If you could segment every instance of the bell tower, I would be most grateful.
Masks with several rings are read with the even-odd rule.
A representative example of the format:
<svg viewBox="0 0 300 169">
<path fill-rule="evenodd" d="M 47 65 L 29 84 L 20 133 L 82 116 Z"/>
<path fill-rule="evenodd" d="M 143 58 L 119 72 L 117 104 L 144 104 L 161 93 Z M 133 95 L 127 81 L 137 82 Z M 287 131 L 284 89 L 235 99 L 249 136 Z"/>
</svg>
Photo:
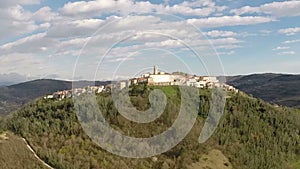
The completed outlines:
<svg viewBox="0 0 300 169">
<path fill-rule="evenodd" d="M 153 71 L 154 75 L 156 75 L 158 74 L 158 70 L 157 66 L 154 66 L 154 73 Z"/>
</svg>

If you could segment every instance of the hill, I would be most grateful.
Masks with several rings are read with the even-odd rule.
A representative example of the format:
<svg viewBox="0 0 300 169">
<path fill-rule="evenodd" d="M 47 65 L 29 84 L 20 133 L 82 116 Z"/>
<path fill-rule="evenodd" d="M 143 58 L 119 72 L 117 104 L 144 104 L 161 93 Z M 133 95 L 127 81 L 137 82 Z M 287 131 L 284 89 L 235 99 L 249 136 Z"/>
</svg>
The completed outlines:
<svg viewBox="0 0 300 169">
<path fill-rule="evenodd" d="M 69 89 L 71 88 L 72 84 L 71 82 L 60 81 L 56 80 L 42 79 L 44 80 L 36 80 L 22 83 L 5 87 L 0 87 L 0 115 L 5 115 L 15 110 L 20 107 L 26 103 L 44 95 L 52 93 L 60 90 Z"/>
<path fill-rule="evenodd" d="M 57 91 L 68 90 L 72 88 L 72 82 L 68 81 L 55 80 L 47 79 L 43 79 L 39 80 L 36 80 L 22 83 L 9 86 L 0 87 L 0 115 L 5 115 L 10 113 L 11 112 L 16 110 L 25 104 L 39 97 L 43 96 L 47 94 L 51 94 Z M 81 86 L 85 86 L 89 84 L 91 84 L 91 82 L 87 81 L 80 81 L 75 83 L 80 87 Z M 110 82 L 106 81 L 103 82 L 98 81 L 94 83 L 97 85 L 104 85 L 109 83 Z"/>
<path fill-rule="evenodd" d="M 0 74 L 0 86 L 7 86 L 15 84 L 26 81 L 27 77 L 24 76 L 16 73 L 9 73 L 7 74 Z"/>
<path fill-rule="evenodd" d="M 44 169 L 48 169 L 42 162 L 37 159 L 34 155 L 28 148 L 24 141 L 19 137 L 13 134 L 8 132 L 9 133 L 4 133 L 0 134 L 0 160 L 1 168 L 11 169 L 14 168 L 33 168 Z"/>
<path fill-rule="evenodd" d="M 225 111 L 218 127 L 213 136 L 204 144 L 199 144 L 198 138 L 210 105 L 210 90 L 200 89 L 200 108 L 195 125 L 186 138 L 172 149 L 167 152 L 152 158 L 136 159 L 126 158 L 114 155 L 100 148 L 84 133 L 77 119 L 72 99 L 65 99 L 61 101 L 39 99 L 16 112 L 6 125 L 9 130 L 27 139 L 41 159 L 55 168 L 98 168 L 109 169 L 113 168 L 120 169 L 145 169 L 149 168 L 162 169 L 173 169 L 198 168 L 208 166 L 221 166 L 221 168 L 256 169 L 277 169 L 288 168 L 295 169 L 299 168 L 300 156 L 300 135 L 299 130 L 300 110 L 283 107 L 275 107 L 265 102 L 242 93 L 229 93 Z M 127 120 L 114 108 L 111 96 L 106 94 L 101 94 L 97 96 L 98 107 L 103 111 L 103 115 L 113 128 L 129 136 L 144 137 L 152 136 L 162 132 L 172 124 L 177 116 L 180 104 L 180 100 L 178 96 L 178 88 L 174 86 L 159 87 L 167 96 L 168 102 L 164 113 L 153 122 L 145 124 L 135 123 Z M 131 99 L 134 105 L 140 110 L 145 110 L 150 105 L 147 98 L 149 91 L 154 88 L 138 87 L 133 89 Z M 86 117 L 92 117 L 87 111 Z M 199 164 L 206 161 L 208 164 Z"/>
<path fill-rule="evenodd" d="M 298 87 L 300 84 L 300 75 L 272 74 L 254 74 L 252 75 L 242 76 L 238 76 L 226 77 L 227 83 L 255 97 L 260 98 L 268 102 L 286 106 L 300 108 L 300 90 Z M 36 80 L 9 86 L 4 86 L 0 87 L 0 116 L 8 114 L 13 111 L 17 110 L 18 108 L 31 101 L 37 98 L 57 91 L 71 89 L 72 87 L 72 82 L 66 81 L 55 80 L 45 79 Z M 76 83 L 76 85 L 85 86 L 92 83 L 88 81 L 80 81 L 80 83 Z M 110 83 L 110 81 L 95 81 L 96 85 L 105 85 Z M 181 72 L 176 72 L 173 74 L 184 74 Z"/>
<path fill-rule="evenodd" d="M 300 81 L 300 75 L 275 74 L 254 74 L 251 75 L 227 77 L 227 83 L 245 92 L 254 96 L 255 97 L 260 98 L 268 102 L 286 106 L 300 108 L 300 87 L 299 89 Z"/>
</svg>

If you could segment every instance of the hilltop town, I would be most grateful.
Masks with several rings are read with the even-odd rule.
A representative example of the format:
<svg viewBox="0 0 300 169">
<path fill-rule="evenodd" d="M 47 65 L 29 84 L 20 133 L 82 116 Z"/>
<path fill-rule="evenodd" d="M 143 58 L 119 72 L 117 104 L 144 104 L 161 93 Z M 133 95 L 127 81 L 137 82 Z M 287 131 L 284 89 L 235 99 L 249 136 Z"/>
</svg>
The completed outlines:
<svg viewBox="0 0 300 169">
<path fill-rule="evenodd" d="M 97 94 L 103 92 L 109 92 L 113 89 L 121 90 L 127 87 L 131 87 L 133 85 L 146 84 L 150 86 L 166 86 L 170 85 L 185 86 L 189 86 L 199 88 L 206 88 L 211 89 L 215 87 L 227 89 L 225 90 L 230 91 L 237 93 L 239 90 L 227 84 L 220 82 L 217 77 L 211 76 L 204 76 L 190 75 L 183 73 L 178 72 L 170 73 L 159 71 L 157 66 L 154 66 L 153 73 L 148 72 L 143 74 L 139 77 L 135 77 L 130 79 L 116 82 L 112 82 L 112 83 L 105 86 L 89 86 L 81 88 L 74 88 L 70 90 L 58 91 L 50 95 L 45 96 L 44 99 L 60 99 L 69 98 L 74 96 L 78 96 L 84 93 L 93 93 Z"/>
</svg>

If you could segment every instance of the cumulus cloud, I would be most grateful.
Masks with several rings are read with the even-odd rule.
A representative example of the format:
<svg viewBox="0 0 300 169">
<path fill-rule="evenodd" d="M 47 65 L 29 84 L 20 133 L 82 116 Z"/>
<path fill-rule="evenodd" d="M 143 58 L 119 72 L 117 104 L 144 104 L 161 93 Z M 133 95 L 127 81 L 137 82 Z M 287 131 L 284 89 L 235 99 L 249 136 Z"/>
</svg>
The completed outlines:
<svg viewBox="0 0 300 169">
<path fill-rule="evenodd" d="M 13 53 L 17 52 L 20 53 L 42 53 L 52 51 L 59 45 L 58 43 L 59 41 L 54 39 L 48 38 L 46 37 L 46 33 L 38 33 L 40 34 L 35 34 L 18 40 L 14 42 L 8 43 L 1 46 L 0 45 L 0 50 L 2 54 Z"/>
<path fill-rule="evenodd" d="M 205 32 L 204 35 L 214 38 L 221 37 L 232 37 L 237 36 L 237 33 L 230 31 L 224 31 L 220 30 L 222 31 L 218 30 L 211 30 L 213 31 Z"/>
<path fill-rule="evenodd" d="M 212 14 L 212 13 L 224 11 L 224 10 L 228 8 L 224 6 L 218 6 L 212 1 L 208 0 L 204 1 L 196 1 L 188 2 L 190 1 L 185 1 L 180 4 L 178 4 L 171 6 L 167 6 L 163 8 L 160 8 L 161 11 L 157 10 L 160 12 L 170 13 L 173 14 L 178 14 L 190 16 L 208 16 Z"/>
<path fill-rule="evenodd" d="M 69 2 L 62 7 L 61 12 L 68 15 L 89 14 L 96 12 L 99 13 L 99 11 L 103 12 L 107 12 L 111 11 L 115 7 L 120 4 L 124 3 L 124 1 L 121 2 L 121 1 L 108 0 L 104 1 L 97 0 L 95 1 L 85 1 Z M 127 3 L 132 3 L 129 1 L 127 1 Z"/>
<path fill-rule="evenodd" d="M 0 9 L 0 18 L 1 22 L 0 33 L 0 39 L 8 38 L 8 37 L 20 35 L 32 32 L 37 30 L 43 28 L 43 25 L 39 25 L 35 23 L 35 21 L 31 19 L 32 14 L 31 12 L 27 11 L 21 6 L 19 5 L 15 5 L 17 6 L 11 6 L 7 8 L 3 9 Z"/>
<path fill-rule="evenodd" d="M 280 29 L 278 32 L 282 34 L 284 34 L 288 36 L 294 35 L 300 32 L 300 27 L 296 27 L 292 28 Z"/>
<path fill-rule="evenodd" d="M 238 33 L 229 29 L 233 26 L 243 26 L 266 23 L 276 21 L 273 16 L 296 16 L 300 12 L 294 10 L 298 9 L 297 2 L 276 2 L 262 5 L 258 7 L 245 7 L 231 11 L 234 15 L 228 13 L 228 7 L 218 5 L 212 0 L 185 1 L 175 4 L 164 3 L 160 4 L 147 1 L 123 0 L 84 0 L 73 2 L 69 2 L 57 9 L 52 9 L 48 6 L 44 6 L 36 10 L 29 10 L 24 5 L 40 4 L 40 0 L 13 0 L 9 1 L 5 0 L 4 5 L 0 7 L 0 17 L 2 25 L 0 29 L 0 38 L 5 40 L 1 43 L 5 43 L 0 46 L 1 57 L 0 62 L 8 65 L 1 68 L 1 72 L 5 70 L 10 71 L 9 66 L 15 63 L 20 64 L 22 59 L 26 61 L 22 63 L 30 65 L 27 67 L 19 67 L 20 70 L 24 69 L 24 72 L 29 72 L 30 67 L 40 66 L 47 63 L 45 58 L 51 57 L 70 58 L 80 54 L 85 55 L 87 60 L 95 56 L 98 58 L 109 49 L 113 49 L 108 56 L 110 63 L 121 61 L 125 54 L 132 54 L 145 48 L 154 48 L 183 51 L 184 46 L 182 42 L 186 43 L 188 46 L 202 50 L 206 50 L 211 44 L 215 48 L 224 52 L 219 54 L 226 55 L 230 55 L 234 54 L 234 49 L 242 47 L 244 38 L 254 32 L 249 32 Z M 172 19 L 171 15 L 167 17 L 160 17 L 160 15 L 151 14 L 152 12 L 180 15 L 184 19 Z M 279 32 L 288 35 L 296 34 L 299 30 L 295 28 L 281 29 Z M 283 42 L 286 44 L 300 42 L 296 40 Z M 273 50 L 287 50 L 288 48 L 279 47 Z M 286 5 L 284 9 L 279 9 L 279 4 Z M 201 34 L 198 28 L 205 29 L 205 33 Z M 242 16 L 250 13 L 257 13 L 252 16 Z M 34 60 L 37 62 L 30 62 L 25 59 Z M 206 35 L 210 40 L 209 42 L 203 35 Z M 17 60 L 8 58 L 16 56 Z M 294 51 L 283 51 L 287 54 Z M 89 62 L 95 64 L 94 60 Z M 85 47 L 82 52 L 82 47 Z"/>
<path fill-rule="evenodd" d="M 252 16 L 223 16 L 219 17 L 212 17 L 196 19 L 195 18 L 186 20 L 188 23 L 196 25 L 198 27 L 203 28 L 222 27 L 229 26 L 248 25 L 263 23 L 274 21 L 276 21 L 273 19 L 268 17 Z"/>
<path fill-rule="evenodd" d="M 107 1 L 99 0 L 94 0 L 90 1 L 84 1 L 70 2 L 64 5 L 60 10 L 63 14 L 68 15 L 75 15 L 97 16 L 102 14 L 113 13 L 117 13 L 123 15 L 127 15 L 130 13 L 144 13 L 157 12 L 162 13 L 177 14 L 189 16 L 208 16 L 215 12 L 219 12 L 223 11 L 228 7 L 222 6 L 218 6 L 211 0 L 192 1 L 192 2 L 187 1 L 177 4 L 171 6 L 167 4 L 154 4 L 148 1 L 119 0 L 105 0 Z"/>
<path fill-rule="evenodd" d="M 100 26 L 104 21 L 100 19 L 81 19 L 77 20 L 64 20 L 57 22 L 52 23 L 52 27 L 48 29 L 47 34 L 48 37 L 59 38 L 67 38 L 84 36 L 88 36 L 94 33 Z"/>
<path fill-rule="evenodd" d="M 40 4 L 40 0 L 2 0 L 1 3 L 0 9 L 1 8 L 5 9 L 5 8 L 19 4 L 20 5 L 33 5 Z"/>
<path fill-rule="evenodd" d="M 31 34 L 35 32 L 39 32 L 47 30 L 51 25 L 50 21 L 59 16 L 59 14 L 52 11 L 50 7 L 43 7 L 35 12 L 33 12 L 25 8 L 24 5 L 29 5 L 38 4 L 41 2 L 37 0 L 30 0 L 12 1 L 8 3 L 8 1 L 4 0 L 4 4 L 8 6 L 4 7 L 1 1 L 0 12 L 0 18 L 1 22 L 0 33 L 0 39 L 4 39 L 8 38 L 13 37 L 23 36 L 27 34 Z"/>
<path fill-rule="evenodd" d="M 236 14 L 237 15 L 247 14 L 260 13 L 270 15 L 277 17 L 295 16 L 299 16 L 300 14 L 300 1 L 295 0 L 293 1 L 289 1 L 275 2 L 267 3 L 257 7 L 245 6 L 241 8 L 237 9 L 233 9 L 229 12 Z"/>
<path fill-rule="evenodd" d="M 41 8 L 33 14 L 32 18 L 37 21 L 43 21 L 47 22 L 51 21 L 55 19 L 58 19 L 59 15 L 58 13 L 53 12 L 51 8 L 47 6 L 45 7 L 43 7 Z"/>
</svg>

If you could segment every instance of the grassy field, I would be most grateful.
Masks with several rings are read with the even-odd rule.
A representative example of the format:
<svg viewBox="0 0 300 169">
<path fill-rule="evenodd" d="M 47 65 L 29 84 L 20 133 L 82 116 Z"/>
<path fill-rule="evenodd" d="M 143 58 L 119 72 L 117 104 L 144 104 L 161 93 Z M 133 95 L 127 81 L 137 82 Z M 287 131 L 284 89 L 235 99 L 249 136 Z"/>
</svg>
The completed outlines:
<svg viewBox="0 0 300 169">
<path fill-rule="evenodd" d="M 229 160 L 220 150 L 214 149 L 204 155 L 203 155 L 199 161 L 199 162 L 194 163 L 187 169 L 231 169 L 233 168 Z"/>
<path fill-rule="evenodd" d="M 32 168 L 39 169 L 46 169 L 46 167 L 34 157 L 33 153 L 29 150 L 23 140 L 19 137 L 9 132 L 5 132 L 0 135 L 0 168 L 11 169 L 21 169 L 19 168 L 26 169 L 34 169 Z"/>
<path fill-rule="evenodd" d="M 300 169 L 300 161 L 297 162 L 292 165 L 292 167 L 294 169 Z"/>
</svg>

